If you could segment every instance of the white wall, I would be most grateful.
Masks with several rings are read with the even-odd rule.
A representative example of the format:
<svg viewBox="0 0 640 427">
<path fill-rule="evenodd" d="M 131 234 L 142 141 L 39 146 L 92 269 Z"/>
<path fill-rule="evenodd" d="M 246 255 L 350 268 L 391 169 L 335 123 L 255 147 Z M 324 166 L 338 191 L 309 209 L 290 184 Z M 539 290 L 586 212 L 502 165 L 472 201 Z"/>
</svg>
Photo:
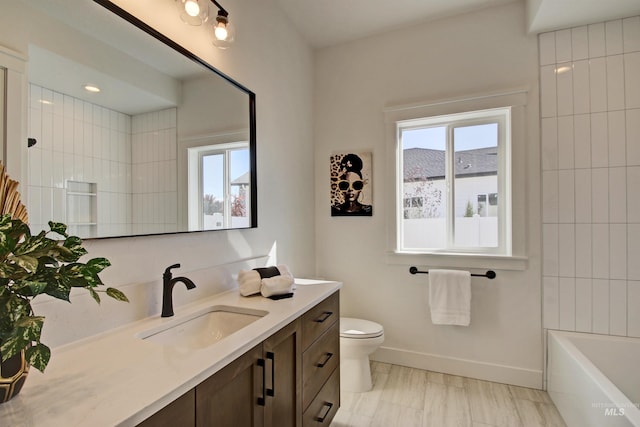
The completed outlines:
<svg viewBox="0 0 640 427">
<path fill-rule="evenodd" d="M 538 387 L 542 385 L 543 352 L 542 347 L 540 274 L 539 124 L 537 81 L 537 40 L 525 33 L 525 5 L 518 2 L 457 17 L 440 20 L 318 51 L 315 66 L 315 102 L 316 230 L 318 274 L 343 281 L 341 314 L 374 320 L 384 325 L 386 341 L 374 357 L 380 360 L 474 377 Z M 524 218 L 515 218 L 515 225 L 526 238 L 525 249 L 528 261 L 524 270 L 497 270 L 497 280 L 473 279 L 471 327 L 432 326 L 427 305 L 427 275 L 411 276 L 408 271 L 411 260 L 398 264 L 390 256 L 385 233 L 393 207 L 385 204 L 393 183 L 386 183 L 387 145 L 383 108 L 391 106 L 527 86 L 529 91 L 525 138 L 514 142 L 514 158 L 522 159 L 523 170 L 514 184 L 517 202 L 526 205 Z M 329 213 L 329 157 L 332 150 L 373 150 L 373 191 L 374 215 L 369 218 L 331 217 Z M 425 269 L 430 264 L 418 264 Z"/>
<path fill-rule="evenodd" d="M 541 121 L 542 125 L 544 322 L 546 328 L 616 335 L 640 337 L 640 200 L 638 190 L 640 175 L 640 16 L 540 34 Z"/>
<path fill-rule="evenodd" d="M 92 334 L 123 323 L 160 312 L 161 277 L 164 267 L 179 261 L 183 267 L 175 273 L 187 275 L 197 280 L 198 292 L 175 289 L 177 307 L 190 300 L 233 287 L 232 274 L 255 263 L 286 263 L 297 276 L 312 276 L 315 270 L 314 235 L 313 227 L 314 203 L 312 128 L 312 52 L 280 10 L 269 0 L 234 0 L 225 5 L 236 25 L 236 44 L 227 51 L 216 50 L 203 28 L 190 27 L 181 23 L 172 0 L 122 0 L 115 2 L 219 69 L 253 90 L 257 95 L 258 185 L 258 229 L 86 241 L 90 256 L 106 256 L 114 264 L 101 275 L 105 282 L 126 292 L 132 300 L 131 305 L 105 301 L 98 309 L 92 300 L 83 296 L 72 297 L 73 304 L 45 300 L 35 308 L 36 313 L 47 316 L 44 332 L 44 342 L 54 346 Z M 21 3 L 3 4 L 0 16 L 0 45 L 27 54 L 26 35 L 37 32 L 29 23 L 38 21 L 36 15 Z M 26 125 L 24 139 L 8 142 L 21 145 L 26 139 Z M 256 262 L 238 262 L 243 259 L 258 257 Z"/>
</svg>

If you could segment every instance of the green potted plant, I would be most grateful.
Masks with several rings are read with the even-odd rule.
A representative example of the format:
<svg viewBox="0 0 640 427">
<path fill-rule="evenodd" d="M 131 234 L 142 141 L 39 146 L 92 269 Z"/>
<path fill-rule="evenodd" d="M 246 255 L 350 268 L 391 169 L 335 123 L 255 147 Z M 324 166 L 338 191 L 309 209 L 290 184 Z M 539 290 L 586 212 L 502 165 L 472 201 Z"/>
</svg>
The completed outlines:
<svg viewBox="0 0 640 427">
<path fill-rule="evenodd" d="M 42 231 L 36 235 L 32 235 L 28 225 L 20 219 L 14 219 L 11 214 L 5 214 L 0 217 L 0 354 L 3 365 L 13 361 L 13 365 L 19 365 L 28 372 L 28 364 L 43 372 L 50 359 L 50 349 L 40 341 L 44 317 L 35 315 L 31 305 L 32 300 L 40 294 L 46 294 L 58 299 L 69 301 L 71 288 L 85 288 L 97 302 L 100 302 L 100 293 L 119 301 L 128 301 L 127 297 L 120 291 L 114 288 L 105 288 L 98 274 L 111 263 L 105 258 L 92 258 L 85 263 L 78 260 L 87 253 L 80 238 L 66 234 L 66 224 L 49 222 L 50 231 Z M 24 381 L 24 376 L 16 374 L 10 376 L 15 381 L 11 384 L 1 384 L 5 378 L 0 378 L 0 402 L 6 401 L 18 393 Z M 12 371 L 4 365 L 1 377 L 6 377 L 5 372 Z M 50 238 L 51 234 L 57 235 L 58 238 Z M 3 397 L 2 390 L 7 391 Z"/>
</svg>

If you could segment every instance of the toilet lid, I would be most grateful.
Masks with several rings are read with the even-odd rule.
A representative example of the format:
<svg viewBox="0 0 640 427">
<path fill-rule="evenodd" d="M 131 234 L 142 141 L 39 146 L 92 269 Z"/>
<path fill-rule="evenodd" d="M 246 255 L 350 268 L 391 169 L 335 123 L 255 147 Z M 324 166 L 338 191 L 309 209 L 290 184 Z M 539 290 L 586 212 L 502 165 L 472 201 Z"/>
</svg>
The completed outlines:
<svg viewBox="0 0 640 427">
<path fill-rule="evenodd" d="M 340 320 L 340 336 L 348 338 L 374 338 L 383 335 L 383 328 L 380 324 L 366 320 L 353 318 L 341 317 Z"/>
</svg>

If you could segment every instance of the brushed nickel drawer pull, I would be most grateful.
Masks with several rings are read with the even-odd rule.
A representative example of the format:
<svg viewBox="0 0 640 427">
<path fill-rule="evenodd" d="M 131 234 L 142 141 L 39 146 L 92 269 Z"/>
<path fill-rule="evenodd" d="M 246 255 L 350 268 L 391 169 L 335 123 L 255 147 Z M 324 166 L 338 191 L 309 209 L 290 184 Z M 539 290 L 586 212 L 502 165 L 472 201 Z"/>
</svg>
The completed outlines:
<svg viewBox="0 0 640 427">
<path fill-rule="evenodd" d="M 331 411 L 333 404 L 329 402 L 325 402 L 323 405 L 323 409 L 325 407 L 327 407 L 327 409 L 324 415 L 320 417 L 316 417 L 315 420 L 318 422 L 323 423 Z"/>
<path fill-rule="evenodd" d="M 322 368 L 325 366 L 332 357 L 333 355 L 333 353 L 327 352 L 326 354 L 326 358 L 323 362 L 319 363 L 316 364 L 317 367 Z"/>
<path fill-rule="evenodd" d="M 333 313 L 334 312 L 328 311 L 324 311 L 322 315 L 317 319 L 314 320 L 315 322 L 322 323 L 326 321 Z"/>
</svg>

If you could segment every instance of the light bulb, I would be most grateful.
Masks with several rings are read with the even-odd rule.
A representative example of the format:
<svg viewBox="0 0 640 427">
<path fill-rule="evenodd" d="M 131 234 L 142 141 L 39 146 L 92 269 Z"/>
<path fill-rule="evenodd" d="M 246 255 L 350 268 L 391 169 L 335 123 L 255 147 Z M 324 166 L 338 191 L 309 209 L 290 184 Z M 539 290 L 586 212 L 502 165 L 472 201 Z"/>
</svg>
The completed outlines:
<svg viewBox="0 0 640 427">
<path fill-rule="evenodd" d="M 225 24 L 221 23 L 218 23 L 215 27 L 214 32 L 216 39 L 221 40 L 226 40 L 228 36 L 228 32 Z"/>
<path fill-rule="evenodd" d="M 225 49 L 229 47 L 235 38 L 235 30 L 233 24 L 229 21 L 227 12 L 223 10 L 219 10 L 216 19 L 212 33 L 213 43 L 215 46 L 221 49 Z"/>
<path fill-rule="evenodd" d="M 197 2 L 198 1 L 191 0 L 187 0 L 184 5 L 185 11 L 188 15 L 194 17 L 198 16 L 200 12 L 200 8 Z"/>
<path fill-rule="evenodd" d="M 95 85 L 88 84 L 83 86 L 83 88 L 87 91 L 93 93 L 98 93 L 101 91 L 99 87 L 95 86 Z"/>
</svg>

